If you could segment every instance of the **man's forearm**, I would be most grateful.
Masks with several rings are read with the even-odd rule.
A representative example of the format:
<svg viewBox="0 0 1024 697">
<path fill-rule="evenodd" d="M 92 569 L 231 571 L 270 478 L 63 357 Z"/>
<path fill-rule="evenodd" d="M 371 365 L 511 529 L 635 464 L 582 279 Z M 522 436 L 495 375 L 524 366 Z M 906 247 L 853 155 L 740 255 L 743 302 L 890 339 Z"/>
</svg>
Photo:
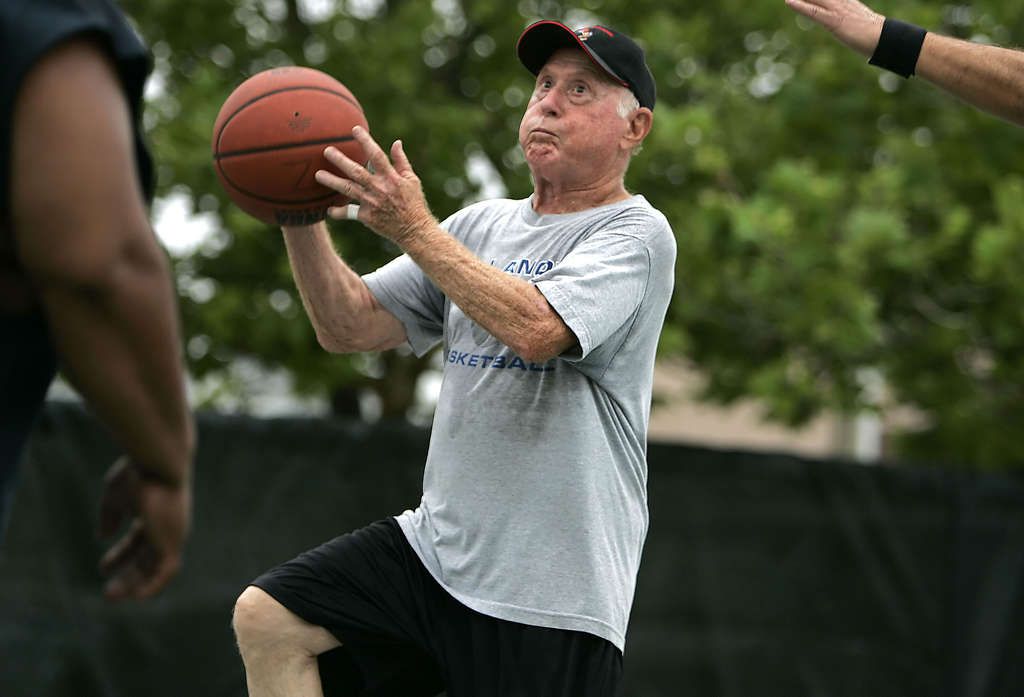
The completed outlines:
<svg viewBox="0 0 1024 697">
<path fill-rule="evenodd" d="M 493 336 L 528 360 L 544 361 L 565 351 L 575 343 L 575 338 L 537 288 L 482 261 L 434 222 L 425 226 L 402 245 L 403 249 L 458 307 Z"/>
<path fill-rule="evenodd" d="M 65 372 L 138 467 L 147 475 L 173 485 L 188 485 L 196 433 L 186 400 L 179 328 L 167 261 L 161 257 L 152 257 L 140 265 L 135 260 L 118 265 L 106 282 L 84 293 L 78 285 L 49 284 L 40 290 Z"/>
<path fill-rule="evenodd" d="M 304 306 L 321 346 L 330 351 L 343 353 L 391 348 L 405 341 L 404 329 L 397 320 L 379 305 L 359 275 L 342 260 L 335 250 L 325 223 L 321 222 L 313 226 L 284 228 L 283 232 L 291 268 Z"/>
<path fill-rule="evenodd" d="M 917 75 L 975 106 L 1019 125 L 1024 125 L 1024 52 L 974 43 L 930 33 L 926 36 L 917 64 Z"/>
</svg>

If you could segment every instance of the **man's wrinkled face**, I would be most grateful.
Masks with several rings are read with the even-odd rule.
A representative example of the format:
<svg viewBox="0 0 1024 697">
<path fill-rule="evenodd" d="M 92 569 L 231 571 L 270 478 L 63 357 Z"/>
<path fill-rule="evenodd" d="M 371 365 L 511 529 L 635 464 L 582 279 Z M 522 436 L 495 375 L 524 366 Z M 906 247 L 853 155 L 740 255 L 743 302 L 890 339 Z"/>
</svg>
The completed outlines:
<svg viewBox="0 0 1024 697">
<path fill-rule="evenodd" d="M 520 124 L 519 141 L 532 171 L 543 176 L 552 176 L 580 167 L 608 167 L 621 154 L 623 137 L 628 133 L 629 121 L 618 112 L 624 97 L 630 97 L 627 89 L 615 82 L 595 65 L 581 49 L 564 48 L 555 52 L 537 75 L 534 91 Z"/>
</svg>

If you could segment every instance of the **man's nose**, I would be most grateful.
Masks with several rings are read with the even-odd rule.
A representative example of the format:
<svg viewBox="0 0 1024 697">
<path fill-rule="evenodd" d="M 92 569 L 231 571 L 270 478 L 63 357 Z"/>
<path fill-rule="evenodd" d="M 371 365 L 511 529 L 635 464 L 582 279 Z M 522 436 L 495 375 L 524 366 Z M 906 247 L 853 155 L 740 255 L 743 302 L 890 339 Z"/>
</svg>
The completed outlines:
<svg viewBox="0 0 1024 697">
<path fill-rule="evenodd" d="M 552 115 L 556 115 L 560 113 L 562 108 L 562 97 L 559 90 L 551 89 L 540 99 L 538 103 L 543 113 Z"/>
</svg>

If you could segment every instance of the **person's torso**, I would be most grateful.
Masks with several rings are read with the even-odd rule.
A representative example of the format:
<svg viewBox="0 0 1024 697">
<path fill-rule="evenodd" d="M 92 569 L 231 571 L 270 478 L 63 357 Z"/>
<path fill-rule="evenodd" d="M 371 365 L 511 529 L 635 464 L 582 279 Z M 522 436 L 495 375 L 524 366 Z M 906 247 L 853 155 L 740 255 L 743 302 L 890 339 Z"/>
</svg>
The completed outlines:
<svg viewBox="0 0 1024 697">
<path fill-rule="evenodd" d="M 407 517 L 403 524 L 420 537 L 418 549 L 446 587 L 478 610 L 514 620 L 589 631 L 621 645 L 647 522 L 646 493 L 646 426 L 649 411 L 654 352 L 667 298 L 653 295 L 647 300 L 661 309 L 637 308 L 637 315 L 655 319 L 627 323 L 613 341 L 614 353 L 599 347 L 578 363 L 556 358 L 538 364 L 519 357 L 447 299 L 444 304 L 443 381 L 435 415 L 424 479 L 424 498 L 416 518 Z M 529 202 L 493 202 L 473 208 L 452 220 L 449 230 L 479 258 L 530 283 L 557 272 L 559 263 L 593 233 L 610 225 L 631 206 L 650 208 L 639 198 L 582 215 L 539 216 L 523 212 Z"/>
</svg>

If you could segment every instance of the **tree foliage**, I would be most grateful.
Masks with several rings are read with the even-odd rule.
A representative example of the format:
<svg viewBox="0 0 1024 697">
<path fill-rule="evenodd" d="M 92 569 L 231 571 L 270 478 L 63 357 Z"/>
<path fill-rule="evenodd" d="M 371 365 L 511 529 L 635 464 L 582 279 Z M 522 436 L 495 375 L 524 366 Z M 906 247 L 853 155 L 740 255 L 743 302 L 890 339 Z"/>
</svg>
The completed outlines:
<svg viewBox="0 0 1024 697">
<path fill-rule="evenodd" d="M 160 165 L 160 192 L 186 192 L 197 210 L 214 213 L 218 231 L 202 248 L 177 260 L 192 371 L 199 376 L 222 372 L 240 357 L 287 368 L 300 392 L 331 394 L 340 411 L 354 388 L 381 393 L 387 415 L 406 411 L 414 382 L 427 363 L 394 352 L 376 357 L 337 357 L 318 349 L 294 288 L 279 234 L 229 206 L 212 173 L 209 137 L 218 107 L 234 86 L 258 70 L 281 64 L 311 65 L 337 77 L 357 94 L 380 143 L 401 137 L 439 218 L 490 192 L 479 172 L 488 171 L 513 198 L 530 193 L 530 179 L 516 145 L 516 128 L 533 82 L 512 54 L 515 38 L 528 21 L 549 16 L 577 26 L 601 21 L 643 39 L 659 88 L 654 131 L 632 166 L 627 183 L 667 214 L 678 236 L 677 289 L 662 342 L 662 354 L 684 356 L 709 377 L 705 398 L 725 403 L 744 397 L 758 397 L 773 419 L 797 426 L 825 408 L 848 412 L 880 407 L 864 376 L 881 375 L 891 403 L 913 408 L 921 423 L 898 442 L 902 457 L 994 468 L 1024 465 L 1013 427 L 1024 415 L 1024 180 L 1016 163 L 1024 132 L 961 104 L 926 84 L 881 73 L 787 9 L 781 0 L 696 0 L 677 6 L 654 0 L 561 2 L 481 0 L 226 0 L 202 3 L 165 0 L 124 0 L 153 50 L 162 87 L 150 100 L 146 118 Z M 948 5 L 909 1 L 880 3 L 874 8 L 950 35 L 1007 44 L 1024 35 L 1024 0 Z M 370 271 L 397 251 L 360 226 L 335 225 L 335 243 L 357 271 Z"/>
</svg>

